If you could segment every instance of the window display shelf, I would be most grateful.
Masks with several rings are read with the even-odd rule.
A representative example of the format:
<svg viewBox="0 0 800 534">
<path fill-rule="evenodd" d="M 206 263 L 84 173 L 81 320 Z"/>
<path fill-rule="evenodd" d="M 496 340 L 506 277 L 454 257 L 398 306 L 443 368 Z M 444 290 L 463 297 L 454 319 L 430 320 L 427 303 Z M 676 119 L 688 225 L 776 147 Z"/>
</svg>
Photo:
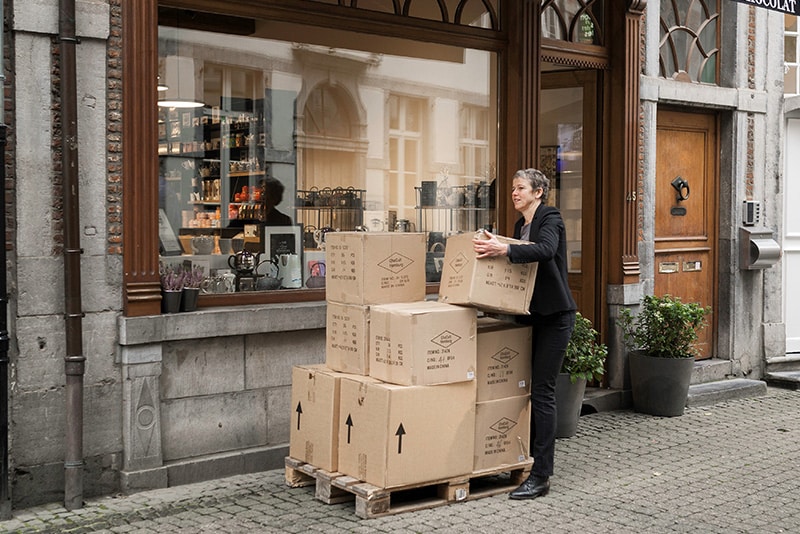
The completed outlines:
<svg viewBox="0 0 800 534">
<path fill-rule="evenodd" d="M 262 176 L 266 173 L 262 170 L 252 170 L 250 171 L 233 171 L 228 173 L 228 177 L 237 177 L 258 176 Z"/>
<path fill-rule="evenodd" d="M 364 207 L 363 198 L 365 190 L 352 188 L 338 187 L 306 190 L 298 190 L 295 208 L 297 215 L 297 221 L 310 230 L 329 228 L 339 231 L 352 231 L 363 224 L 363 217 Z"/>
<path fill-rule="evenodd" d="M 199 108 L 195 110 L 183 110 L 172 108 L 160 110 L 159 133 L 159 151 L 164 198 L 176 199 L 165 207 L 167 216 L 174 227 L 186 227 L 187 216 L 198 222 L 211 219 L 220 227 L 228 227 L 234 219 L 246 219 L 255 222 L 263 219 L 265 209 L 260 202 L 261 194 L 254 196 L 261 180 L 267 175 L 263 149 L 257 147 L 258 142 L 263 140 L 264 123 L 263 100 L 241 100 L 229 105 L 240 109 Z"/>
<path fill-rule="evenodd" d="M 441 232 L 445 233 L 475 231 L 479 229 L 487 229 L 491 230 L 494 226 L 495 216 L 495 210 L 491 208 L 459 207 L 417 207 L 417 214 L 416 231 L 423 232 Z"/>
<path fill-rule="evenodd" d="M 441 201 L 441 205 L 423 205 L 423 187 L 416 187 L 417 197 L 416 214 L 417 212 L 416 231 L 423 232 L 440 232 L 446 234 L 458 232 L 474 231 L 480 229 L 492 229 L 495 224 L 495 209 L 488 194 L 489 190 L 488 184 L 481 184 L 477 186 L 453 186 L 442 192 L 434 193 L 432 197 L 430 191 L 425 192 L 426 203 Z"/>
</svg>

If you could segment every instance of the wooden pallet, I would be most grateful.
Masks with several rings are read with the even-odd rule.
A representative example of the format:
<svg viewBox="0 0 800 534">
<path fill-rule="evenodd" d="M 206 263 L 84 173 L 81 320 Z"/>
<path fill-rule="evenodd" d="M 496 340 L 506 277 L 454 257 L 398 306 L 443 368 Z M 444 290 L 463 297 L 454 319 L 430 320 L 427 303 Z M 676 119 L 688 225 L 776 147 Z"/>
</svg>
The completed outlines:
<svg viewBox="0 0 800 534">
<path fill-rule="evenodd" d="M 413 484 L 390 488 L 381 488 L 341 473 L 326 471 L 290 457 L 285 457 L 286 483 L 291 487 L 299 487 L 315 485 L 315 498 L 328 504 L 340 503 L 355 500 L 355 512 L 357 516 L 365 519 L 430 508 L 450 503 L 476 499 L 509 492 L 521 484 L 529 475 L 532 465 L 532 460 L 477 472 L 462 476 Z"/>
</svg>

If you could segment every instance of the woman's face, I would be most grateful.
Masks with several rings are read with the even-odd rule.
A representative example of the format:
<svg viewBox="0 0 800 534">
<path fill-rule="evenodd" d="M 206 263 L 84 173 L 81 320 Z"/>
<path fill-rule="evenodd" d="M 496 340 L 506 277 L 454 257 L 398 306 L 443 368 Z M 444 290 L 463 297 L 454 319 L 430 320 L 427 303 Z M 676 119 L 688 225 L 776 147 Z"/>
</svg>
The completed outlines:
<svg viewBox="0 0 800 534">
<path fill-rule="evenodd" d="M 540 189 L 534 190 L 527 179 L 517 177 L 513 179 L 511 192 L 512 200 L 515 210 L 523 212 L 530 208 L 537 202 L 541 195 L 537 194 L 541 191 Z"/>
</svg>

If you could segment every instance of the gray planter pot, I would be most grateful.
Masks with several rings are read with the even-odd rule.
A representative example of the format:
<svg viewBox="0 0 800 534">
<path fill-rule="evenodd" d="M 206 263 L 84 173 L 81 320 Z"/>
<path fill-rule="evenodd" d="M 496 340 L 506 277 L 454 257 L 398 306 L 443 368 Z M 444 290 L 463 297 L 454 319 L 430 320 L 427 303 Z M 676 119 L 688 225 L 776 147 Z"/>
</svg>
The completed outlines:
<svg viewBox="0 0 800 534">
<path fill-rule="evenodd" d="M 556 438 L 566 438 L 573 437 L 577 431 L 577 426 L 581 411 L 587 381 L 584 379 L 577 380 L 574 384 L 570 381 L 569 374 L 565 373 L 560 373 L 557 378 L 556 383 L 556 403 L 557 413 Z"/>
<path fill-rule="evenodd" d="M 661 358 L 650 356 L 641 351 L 634 351 L 629 353 L 629 363 L 634 411 L 657 416 L 681 416 L 684 412 L 695 358 Z"/>
</svg>

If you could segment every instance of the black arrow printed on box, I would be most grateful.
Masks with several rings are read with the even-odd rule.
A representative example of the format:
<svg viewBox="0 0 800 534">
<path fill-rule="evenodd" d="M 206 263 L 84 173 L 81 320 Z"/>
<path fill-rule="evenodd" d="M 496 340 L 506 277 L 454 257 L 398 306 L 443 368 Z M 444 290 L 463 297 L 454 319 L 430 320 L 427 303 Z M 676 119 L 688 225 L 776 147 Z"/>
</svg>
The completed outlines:
<svg viewBox="0 0 800 534">
<path fill-rule="evenodd" d="M 402 423 L 400 423 L 395 435 L 399 436 L 398 437 L 398 454 L 402 454 L 402 436 L 406 433 L 405 431 Z"/>
<path fill-rule="evenodd" d="M 303 412 L 301 406 L 301 402 L 298 402 L 298 404 L 296 410 L 297 415 L 298 413 L 297 420 L 297 429 L 299 432 L 300 428 L 300 417 Z"/>
<path fill-rule="evenodd" d="M 348 416 L 346 420 L 346 426 L 348 427 L 347 432 L 347 443 L 350 444 L 351 429 L 353 425 L 352 419 L 350 414 L 348 414 Z"/>
</svg>

